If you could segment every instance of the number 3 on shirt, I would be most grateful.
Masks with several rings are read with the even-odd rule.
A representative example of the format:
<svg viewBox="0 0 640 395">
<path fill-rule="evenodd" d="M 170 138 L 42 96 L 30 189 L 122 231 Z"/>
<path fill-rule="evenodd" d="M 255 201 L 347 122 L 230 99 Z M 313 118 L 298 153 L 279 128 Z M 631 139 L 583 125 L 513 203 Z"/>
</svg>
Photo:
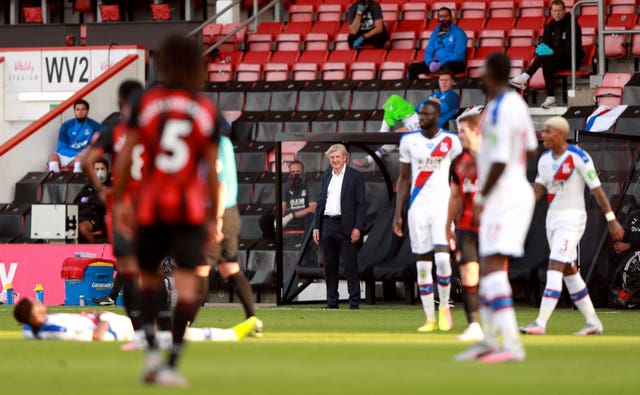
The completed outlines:
<svg viewBox="0 0 640 395">
<path fill-rule="evenodd" d="M 155 157 L 155 164 L 158 169 L 166 173 L 171 174 L 177 173 L 184 168 L 188 162 L 190 153 L 188 144 L 184 141 L 184 137 L 189 136 L 192 130 L 192 121 L 171 119 L 166 121 L 162 133 L 162 137 L 160 143 L 161 152 Z"/>
</svg>

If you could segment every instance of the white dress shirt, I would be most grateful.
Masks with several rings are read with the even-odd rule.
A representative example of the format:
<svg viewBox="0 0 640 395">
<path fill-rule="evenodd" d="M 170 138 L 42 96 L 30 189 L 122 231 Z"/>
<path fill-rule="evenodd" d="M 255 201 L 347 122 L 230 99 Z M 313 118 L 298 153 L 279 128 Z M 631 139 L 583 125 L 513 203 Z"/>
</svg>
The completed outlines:
<svg viewBox="0 0 640 395">
<path fill-rule="evenodd" d="M 327 193 L 324 215 L 335 216 L 341 216 L 341 196 L 342 186 L 346 169 L 346 164 L 337 175 L 333 169 L 332 176 L 328 186 Z"/>
</svg>

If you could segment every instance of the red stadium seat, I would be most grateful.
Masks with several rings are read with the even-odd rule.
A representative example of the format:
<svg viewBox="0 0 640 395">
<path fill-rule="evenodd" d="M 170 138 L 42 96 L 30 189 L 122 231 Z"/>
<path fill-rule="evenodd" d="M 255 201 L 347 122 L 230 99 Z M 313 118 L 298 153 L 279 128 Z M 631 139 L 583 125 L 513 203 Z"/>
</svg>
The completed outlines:
<svg viewBox="0 0 640 395">
<path fill-rule="evenodd" d="M 513 1 L 507 0 L 496 0 L 489 3 L 488 12 L 489 17 L 485 27 L 488 29 L 505 29 L 514 28 L 516 20 L 515 15 L 516 9 Z"/>
<path fill-rule="evenodd" d="M 297 62 L 304 63 L 314 63 L 319 64 L 327 60 L 329 52 L 324 50 L 307 50 L 302 52 Z"/>
<path fill-rule="evenodd" d="M 486 20 L 487 6 L 486 2 L 464 1 L 461 6 L 460 13 L 460 20 L 458 20 L 457 25 L 464 30 L 478 32 L 485 28 Z"/>
<path fill-rule="evenodd" d="M 515 60 L 520 60 L 527 65 L 531 62 L 534 57 L 534 47 L 520 46 L 522 47 L 512 47 L 508 48 L 506 54 L 512 59 L 512 63 Z"/>
<path fill-rule="evenodd" d="M 476 46 L 476 36 L 477 36 L 476 32 L 472 31 L 465 31 L 465 33 L 467 36 L 467 40 L 468 40 L 467 44 L 467 48 L 475 48 Z"/>
<path fill-rule="evenodd" d="M 478 32 L 484 29 L 486 24 L 486 19 L 463 19 L 458 21 L 457 25 L 468 33 L 469 31 L 474 32 Z"/>
<path fill-rule="evenodd" d="M 270 58 L 269 62 L 274 63 L 286 63 L 291 65 L 298 61 L 301 52 L 295 51 L 275 51 Z"/>
<path fill-rule="evenodd" d="M 387 56 L 385 60 L 389 62 L 401 62 L 406 64 L 415 60 L 415 49 L 392 49 L 388 51 Z"/>
<path fill-rule="evenodd" d="M 256 33 L 263 34 L 269 34 L 273 37 L 282 32 L 284 24 L 283 22 L 261 22 L 258 26 Z"/>
<path fill-rule="evenodd" d="M 301 36 L 300 34 L 281 33 L 276 36 L 276 43 L 275 47 L 277 51 L 300 51 L 302 43 Z"/>
<path fill-rule="evenodd" d="M 266 63 L 270 60 L 271 56 L 271 51 L 250 51 L 245 53 L 244 57 L 241 63 L 262 64 Z"/>
<path fill-rule="evenodd" d="M 320 71 L 321 73 L 321 80 L 341 80 L 347 78 L 347 67 L 345 63 L 339 62 L 326 62 L 321 65 Z"/>
<path fill-rule="evenodd" d="M 317 19 L 319 21 L 334 21 L 341 22 L 344 13 L 343 8 L 341 4 L 319 4 L 316 9 Z"/>
<path fill-rule="evenodd" d="M 159 4 L 151 4 L 150 6 L 152 14 L 152 20 L 171 20 L 171 14 L 170 5 L 166 3 Z"/>
<path fill-rule="evenodd" d="M 289 22 L 309 22 L 313 21 L 314 9 L 313 5 L 307 5 L 293 4 L 289 6 Z"/>
<path fill-rule="evenodd" d="M 638 19 L 638 7 L 635 0 L 609 0 L 609 11 L 607 21 L 607 26 L 623 26 L 627 29 L 631 29 L 635 24 Z"/>
<path fill-rule="evenodd" d="M 203 43 L 206 45 L 212 45 L 214 42 L 214 37 L 219 34 L 221 30 L 223 25 L 221 24 L 217 24 L 213 23 L 205 26 L 202 31 L 203 37 Z"/>
<path fill-rule="evenodd" d="M 338 33 L 335 38 L 334 41 L 334 51 L 337 50 L 349 50 L 348 37 L 348 33 Z"/>
<path fill-rule="evenodd" d="M 400 13 L 402 20 L 416 20 L 425 21 L 427 18 L 427 6 L 426 2 L 421 2 L 417 3 L 405 3 L 401 8 Z"/>
<path fill-rule="evenodd" d="M 633 75 L 632 73 L 621 73 L 613 72 L 611 73 L 606 73 L 603 78 L 602 86 L 617 87 L 624 88 L 628 82 L 629 82 Z"/>
<path fill-rule="evenodd" d="M 43 23 L 42 8 L 40 7 L 23 7 L 22 9 L 24 17 L 24 21 L 27 23 Z"/>
<path fill-rule="evenodd" d="M 505 52 L 505 36 L 504 31 L 500 30 L 483 30 L 479 35 L 478 43 L 478 47 L 474 57 L 477 59 L 485 59 L 490 55 L 495 52 Z"/>
<path fill-rule="evenodd" d="M 248 34 L 246 39 L 247 43 L 247 51 L 271 51 L 272 47 L 272 36 L 269 34 L 251 33 Z"/>
<path fill-rule="evenodd" d="M 351 0 L 326 0 L 322 3 L 329 4 L 340 4 L 344 10 L 348 10 L 348 7 L 354 2 Z M 314 0 L 314 3 L 320 3 L 320 1 L 318 0 Z"/>
<path fill-rule="evenodd" d="M 346 50 L 335 50 L 330 53 L 327 61 L 331 63 L 344 63 L 348 64 L 356 60 L 357 51 L 348 49 Z"/>
<path fill-rule="evenodd" d="M 419 40 L 418 47 L 420 49 L 426 49 L 427 45 L 432 33 L 432 31 L 428 30 L 424 30 L 426 31 L 421 32 L 419 36 Z"/>
<path fill-rule="evenodd" d="M 590 75 L 592 71 L 593 63 L 596 51 L 596 45 L 583 45 L 583 49 L 585 56 L 580 66 L 576 71 L 576 75 L 582 77 L 586 77 Z M 566 77 L 571 77 L 571 70 L 563 70 L 556 73 L 555 76 L 563 77 L 566 82 Z"/>
<path fill-rule="evenodd" d="M 426 30 L 425 24 L 425 20 L 401 20 L 396 26 L 395 31 L 413 31 L 419 34 Z"/>
<path fill-rule="evenodd" d="M 222 52 L 231 52 L 237 50 L 237 43 L 241 42 L 245 43 L 245 36 L 247 31 L 247 27 L 245 26 L 234 35 L 221 45 L 217 48 Z M 214 42 L 221 40 L 225 36 L 240 26 L 240 23 L 230 23 L 222 26 L 222 27 L 219 33 L 212 38 Z"/>
<path fill-rule="evenodd" d="M 482 77 L 485 64 L 485 59 L 471 59 L 467 61 L 467 75 L 471 78 L 480 78 Z"/>
<path fill-rule="evenodd" d="M 368 80 L 376 78 L 377 74 L 376 63 L 370 62 L 353 62 L 350 67 L 349 78 L 353 80 Z"/>
<path fill-rule="evenodd" d="M 581 26 L 582 38 L 582 44 L 583 46 L 588 45 L 595 45 L 596 41 L 596 28 L 594 27 L 587 27 Z"/>
<path fill-rule="evenodd" d="M 545 17 L 537 17 L 533 16 L 531 17 L 522 17 L 517 20 L 516 24 L 516 28 L 521 29 L 532 29 L 536 31 L 540 31 L 544 28 L 545 22 Z"/>
<path fill-rule="evenodd" d="M 603 86 L 595 88 L 594 97 L 597 106 L 605 105 L 610 106 L 616 106 L 622 104 L 623 89 L 618 87 L 613 87 Z"/>
<path fill-rule="evenodd" d="M 638 19 L 638 14 L 611 14 L 607 19 L 606 26 L 622 26 L 626 29 L 631 29 L 636 23 Z"/>
<path fill-rule="evenodd" d="M 100 5 L 99 7 L 100 11 L 100 14 L 103 21 L 119 21 L 120 19 L 119 5 Z"/>
<path fill-rule="evenodd" d="M 244 52 L 239 51 L 235 51 L 233 52 L 227 53 L 223 53 L 221 52 L 219 56 L 215 57 L 212 61 L 214 63 L 229 63 L 235 66 L 236 65 L 242 60 L 244 53 Z"/>
<path fill-rule="evenodd" d="M 592 27 L 597 28 L 598 10 L 597 4 L 583 4 L 579 9 L 580 15 L 578 18 L 578 22 L 581 27 Z"/>
<path fill-rule="evenodd" d="M 309 33 L 305 36 L 304 45 L 305 52 L 310 50 L 314 50 L 329 51 L 329 38 L 328 34 L 324 33 Z"/>
<path fill-rule="evenodd" d="M 635 59 L 635 70 L 639 69 L 638 68 L 638 62 L 640 58 L 640 34 L 633 34 L 631 38 L 630 49 L 630 56 Z M 640 26 L 636 26 L 635 25 L 634 30 L 640 30 Z"/>
<path fill-rule="evenodd" d="M 333 40 L 337 33 L 340 28 L 340 21 L 318 21 L 313 25 L 309 31 L 311 33 L 324 33 L 328 35 L 330 40 Z"/>
<path fill-rule="evenodd" d="M 626 46 L 627 36 L 626 34 L 615 34 L 611 35 L 604 35 L 605 55 L 608 58 L 621 58 L 626 56 L 627 52 Z M 613 27 L 605 26 L 605 31 L 610 29 L 613 30 L 624 30 L 624 27 Z"/>
<path fill-rule="evenodd" d="M 264 66 L 264 80 L 269 81 L 284 81 L 289 79 L 289 64 L 285 63 L 266 63 Z"/>
<path fill-rule="evenodd" d="M 385 23 L 390 21 L 395 22 L 399 20 L 399 8 L 398 4 L 380 3 L 381 8 L 383 15 L 383 20 Z"/>
<path fill-rule="evenodd" d="M 405 62 L 398 62 L 386 61 L 381 64 L 380 69 L 380 80 L 400 80 L 406 78 L 406 67 L 407 67 Z"/>
<path fill-rule="evenodd" d="M 536 36 L 534 30 L 530 29 L 512 29 L 508 32 L 507 39 L 507 43 L 509 47 L 535 47 Z"/>
<path fill-rule="evenodd" d="M 262 64 L 254 64 L 240 63 L 236 69 L 236 81 L 257 81 L 261 79 Z"/>
<path fill-rule="evenodd" d="M 228 63 L 210 63 L 208 66 L 208 80 L 212 82 L 224 82 L 229 81 L 233 79 L 233 69 L 232 64 Z"/>
<path fill-rule="evenodd" d="M 521 59 L 517 59 L 511 58 L 511 63 L 510 78 L 512 78 L 516 76 L 521 74 L 524 70 L 524 61 Z"/>
<path fill-rule="evenodd" d="M 411 31 L 406 31 L 402 32 L 392 32 L 390 36 L 391 48 L 394 49 L 414 49 L 416 45 L 416 36 L 415 32 Z"/>
<path fill-rule="evenodd" d="M 372 62 L 376 64 L 380 64 L 385 57 L 387 53 L 385 49 L 365 49 L 359 51 L 356 58 L 358 62 Z"/>
<path fill-rule="evenodd" d="M 292 80 L 303 81 L 316 80 L 318 76 L 318 63 L 297 63 L 293 65 L 292 72 Z"/>
<path fill-rule="evenodd" d="M 546 14 L 546 8 L 544 0 L 520 0 L 518 8 L 520 18 L 525 17 L 544 17 Z"/>
<path fill-rule="evenodd" d="M 306 35 L 310 30 L 312 26 L 311 22 L 306 21 L 302 22 L 290 22 L 286 24 L 284 28 L 283 33 L 295 34 L 299 34 L 302 36 Z"/>
</svg>

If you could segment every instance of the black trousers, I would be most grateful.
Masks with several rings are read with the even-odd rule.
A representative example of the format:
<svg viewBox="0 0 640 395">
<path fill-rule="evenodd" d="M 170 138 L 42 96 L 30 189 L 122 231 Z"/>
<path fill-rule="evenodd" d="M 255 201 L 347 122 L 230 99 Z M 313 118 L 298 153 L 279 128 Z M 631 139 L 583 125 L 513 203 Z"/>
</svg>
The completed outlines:
<svg viewBox="0 0 640 395">
<path fill-rule="evenodd" d="M 345 235 L 343 230 L 342 223 L 325 218 L 323 221 L 321 232 L 321 242 L 324 258 L 324 264 L 326 280 L 327 296 L 327 305 L 331 307 L 338 305 L 339 296 L 338 289 L 339 276 L 338 274 L 340 258 L 341 256 L 345 266 L 349 296 L 349 302 L 350 306 L 358 306 L 360 299 L 360 285 L 357 267 L 357 244 L 351 243 L 350 236 Z"/>
<path fill-rule="evenodd" d="M 379 49 L 383 49 L 388 39 L 388 34 L 385 29 L 382 32 L 372 36 L 364 40 L 363 44 L 370 44 Z M 348 34 L 348 40 L 349 48 L 353 49 L 353 44 L 356 39 L 362 35 L 360 34 Z"/>
<path fill-rule="evenodd" d="M 571 69 L 571 56 L 566 57 L 554 56 L 536 56 L 526 71 L 529 76 L 533 76 L 538 69 L 538 68 L 542 67 L 545 84 L 545 89 L 547 96 L 554 96 L 554 74 L 558 71 Z M 577 57 L 576 62 L 577 67 L 581 64 L 582 59 Z"/>
<path fill-rule="evenodd" d="M 409 79 L 413 80 L 418 79 L 420 74 L 431 74 L 429 67 L 425 62 L 416 62 L 410 64 L 408 68 Z M 465 62 L 448 62 L 440 66 L 441 68 L 445 66 L 451 69 L 454 74 L 464 73 L 466 69 L 466 65 Z"/>
</svg>

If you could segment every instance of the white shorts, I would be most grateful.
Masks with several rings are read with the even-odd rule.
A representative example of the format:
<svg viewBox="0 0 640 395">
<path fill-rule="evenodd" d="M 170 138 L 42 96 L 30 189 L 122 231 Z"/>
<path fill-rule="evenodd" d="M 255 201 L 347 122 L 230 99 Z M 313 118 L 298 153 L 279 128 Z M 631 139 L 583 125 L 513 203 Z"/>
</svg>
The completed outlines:
<svg viewBox="0 0 640 395">
<path fill-rule="evenodd" d="M 59 156 L 60 160 L 60 166 L 63 167 L 68 167 L 73 160 L 77 157 L 73 156 L 74 157 L 65 156 L 61 154 L 58 153 L 57 155 Z"/>
<path fill-rule="evenodd" d="M 546 219 L 546 233 L 550 251 L 549 259 L 558 262 L 570 265 L 577 259 L 577 246 L 583 235 L 586 226 L 587 216 L 585 211 L 576 211 L 565 212 L 558 212 L 548 211 Z"/>
<path fill-rule="evenodd" d="M 126 316 L 108 312 L 100 314 L 99 320 L 106 322 L 110 325 L 108 329 L 100 340 L 107 341 L 129 341 L 133 339 L 134 331 L 130 318 Z"/>
<path fill-rule="evenodd" d="M 413 131 L 421 129 L 419 122 L 419 117 L 417 113 L 415 113 L 402 120 L 404 126 L 408 128 L 409 128 L 410 131 Z"/>
<path fill-rule="evenodd" d="M 511 196 L 507 198 L 506 193 L 499 197 L 493 197 L 493 191 L 486 202 L 480 218 L 479 243 L 479 252 L 481 257 L 489 256 L 498 254 L 513 257 L 520 257 L 524 255 L 524 244 L 530 225 L 534 209 L 534 195 L 530 185 L 528 189 L 517 189 L 519 193 L 511 192 Z"/>
<path fill-rule="evenodd" d="M 437 210 L 432 207 L 428 208 L 421 204 L 412 204 L 408 212 L 408 226 L 412 252 L 415 254 L 425 254 L 433 251 L 435 246 L 448 246 L 448 243 L 445 230 L 446 223 L 447 209 Z"/>
</svg>

